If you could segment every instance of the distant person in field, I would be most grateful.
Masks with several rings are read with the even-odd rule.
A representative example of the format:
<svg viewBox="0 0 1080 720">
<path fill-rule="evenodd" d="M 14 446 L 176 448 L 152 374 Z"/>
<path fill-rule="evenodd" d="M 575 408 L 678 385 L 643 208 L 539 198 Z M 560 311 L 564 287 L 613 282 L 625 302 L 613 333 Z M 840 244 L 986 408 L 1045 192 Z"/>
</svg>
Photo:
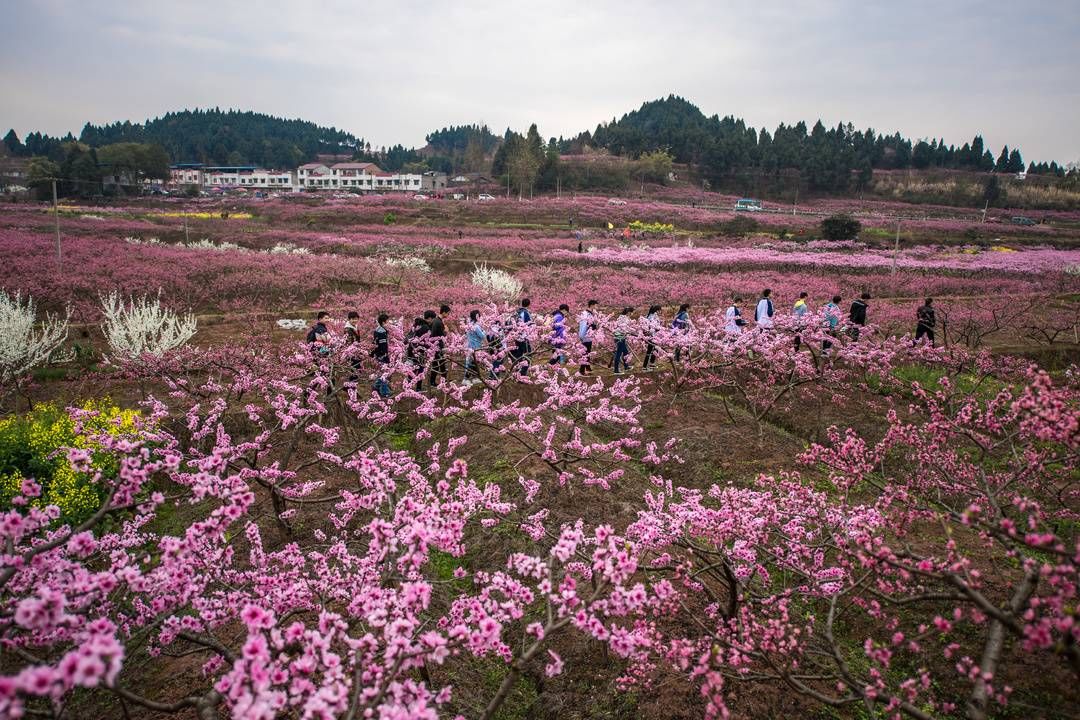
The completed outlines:
<svg viewBox="0 0 1080 720">
<path fill-rule="evenodd" d="M 476 353 L 482 349 L 487 341 L 487 335 L 480 321 L 480 311 L 475 309 L 469 312 L 469 319 L 466 329 L 467 352 L 465 362 L 464 384 L 470 385 L 479 380 L 480 376 Z"/>
<path fill-rule="evenodd" d="M 801 291 L 799 297 L 793 307 L 792 313 L 796 323 L 796 332 L 794 344 L 797 353 L 801 348 L 802 342 L 801 335 L 798 330 L 804 327 L 805 317 L 809 313 L 809 308 L 807 303 L 808 293 L 805 291 Z"/>
<path fill-rule="evenodd" d="M 425 317 L 419 317 L 414 319 L 412 328 L 406 338 L 406 358 L 411 367 L 414 380 L 414 387 L 417 392 L 422 391 L 427 355 L 427 338 L 430 328 L 426 316 L 433 311 L 425 311 Z"/>
<path fill-rule="evenodd" d="M 389 333 L 386 327 L 389 317 L 386 313 L 380 313 L 377 317 L 373 335 L 373 347 L 371 353 L 378 365 L 373 386 L 380 396 L 384 398 L 389 397 L 391 392 L 387 377 L 387 369 L 390 363 L 389 342 Z"/>
<path fill-rule="evenodd" d="M 613 334 L 615 340 L 614 361 L 614 374 L 620 375 L 629 370 L 630 366 L 627 361 L 629 354 L 628 337 L 631 329 L 630 318 L 633 308 L 624 307 L 615 323 Z"/>
<path fill-rule="evenodd" d="M 915 340 L 917 342 L 925 336 L 929 341 L 932 348 L 935 342 L 935 336 L 936 316 L 932 298 L 926 298 L 924 304 L 917 309 L 917 322 Z"/>
<path fill-rule="evenodd" d="M 361 361 L 356 346 L 359 342 L 359 335 L 357 327 L 360 317 L 358 312 L 354 311 L 350 311 L 347 316 L 347 321 L 345 325 L 345 333 L 349 348 L 352 354 L 349 361 L 353 371 L 349 378 L 350 383 L 358 380 L 358 374 L 361 367 Z"/>
<path fill-rule="evenodd" d="M 578 371 L 583 375 L 588 375 L 592 373 L 591 356 L 595 333 L 598 327 L 598 320 L 595 314 L 596 300 L 590 299 L 587 303 L 587 307 L 578 317 L 578 337 L 584 349 L 584 354 Z"/>
<path fill-rule="evenodd" d="M 445 321 L 449 319 L 451 309 L 449 305 L 442 304 L 438 314 L 434 314 L 431 323 L 430 337 L 435 339 L 435 343 L 429 378 L 429 386 L 436 387 L 439 381 L 447 379 L 449 366 L 449 361 L 445 353 L 446 328 Z"/>
<path fill-rule="evenodd" d="M 662 307 L 654 304 L 650 306 L 645 322 L 646 348 L 641 370 L 649 370 L 655 366 L 656 362 L 656 346 L 653 338 L 656 331 L 660 329 L 661 322 L 660 315 Z"/>
<path fill-rule="evenodd" d="M 860 328 L 865 326 L 867 320 L 868 300 L 872 298 L 868 292 L 863 292 L 860 297 L 852 302 L 849 313 L 849 321 L 851 325 L 849 333 L 853 340 L 858 340 L 860 335 Z"/>
<path fill-rule="evenodd" d="M 741 297 L 736 296 L 725 312 L 725 331 L 729 334 L 737 335 L 742 333 L 742 329 L 747 323 L 742 317 L 741 311 L 739 306 L 742 301 Z"/>
<path fill-rule="evenodd" d="M 841 316 L 841 311 L 839 303 L 843 300 L 840 295 L 834 295 L 831 301 L 824 306 L 824 316 L 828 329 L 829 334 L 835 336 L 836 330 L 840 322 Z M 831 340 L 824 340 L 822 345 L 823 355 L 827 357 L 831 354 L 831 349 L 834 344 Z"/>
<path fill-rule="evenodd" d="M 520 364 L 519 371 L 522 377 L 527 375 L 529 367 L 529 358 L 532 348 L 527 336 L 519 338 L 516 342 L 515 348 L 511 355 L 515 365 Z M 516 316 L 520 332 L 528 332 L 529 327 L 532 323 L 532 318 L 529 308 L 532 301 L 528 298 L 523 298 L 517 311 Z"/>
<path fill-rule="evenodd" d="M 684 334 L 688 333 L 692 325 L 689 313 L 691 305 L 688 303 L 682 303 L 672 322 L 672 329 L 680 333 Z M 680 362 L 684 349 L 682 346 L 676 346 L 674 357 L 675 362 Z"/>
<path fill-rule="evenodd" d="M 316 322 L 307 334 L 306 341 L 313 351 L 321 355 L 328 355 L 331 336 L 328 325 L 331 320 L 331 314 L 326 311 L 319 311 L 317 314 Z"/>
<path fill-rule="evenodd" d="M 567 304 L 561 304 L 557 310 L 553 312 L 553 319 L 551 341 L 553 352 L 552 357 L 548 364 L 555 365 L 560 365 L 565 364 L 566 360 L 565 348 L 566 334 L 566 319 L 569 314 L 570 310 Z"/>
<path fill-rule="evenodd" d="M 770 297 L 771 293 L 771 289 L 764 289 L 755 309 L 755 321 L 760 329 L 770 329 L 773 325 L 774 306 Z"/>
</svg>

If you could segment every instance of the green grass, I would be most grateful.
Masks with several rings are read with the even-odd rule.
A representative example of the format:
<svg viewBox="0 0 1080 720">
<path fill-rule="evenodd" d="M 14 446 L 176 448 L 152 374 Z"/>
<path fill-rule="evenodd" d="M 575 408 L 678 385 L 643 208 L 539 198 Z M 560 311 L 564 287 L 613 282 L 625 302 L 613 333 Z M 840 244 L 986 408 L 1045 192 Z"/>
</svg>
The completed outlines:
<svg viewBox="0 0 1080 720">
<path fill-rule="evenodd" d="M 40 382 L 45 382 L 63 380 L 69 379 L 69 368 L 50 366 L 39 367 L 34 369 L 32 375 L 34 380 Z"/>
<path fill-rule="evenodd" d="M 539 694 L 535 685 L 530 679 L 523 675 L 518 678 L 514 687 L 508 695 L 505 701 L 493 717 L 497 720 L 521 720 L 533 716 L 531 712 L 539 699 Z M 494 696 L 510 669 L 505 664 L 497 660 L 483 659 L 481 663 L 481 678 L 484 698 L 490 698 Z"/>
</svg>

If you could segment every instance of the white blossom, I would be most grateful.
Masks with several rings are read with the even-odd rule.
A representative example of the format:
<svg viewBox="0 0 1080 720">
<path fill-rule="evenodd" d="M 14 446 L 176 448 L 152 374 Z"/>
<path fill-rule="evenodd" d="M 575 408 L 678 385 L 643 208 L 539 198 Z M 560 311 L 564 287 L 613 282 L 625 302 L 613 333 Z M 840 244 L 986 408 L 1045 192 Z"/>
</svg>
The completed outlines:
<svg viewBox="0 0 1080 720">
<path fill-rule="evenodd" d="M 406 270 L 413 270 L 424 273 L 431 272 L 432 269 L 425 259 L 417 256 L 402 256 L 400 257 L 387 257 L 384 262 L 387 266 Z"/>
<path fill-rule="evenodd" d="M 311 255 L 310 249 L 287 242 L 279 242 L 266 252 L 270 254 Z"/>
<path fill-rule="evenodd" d="M 182 317 L 161 306 L 160 299 L 151 297 L 133 298 L 126 302 L 118 293 L 114 292 L 101 299 L 105 321 L 103 329 L 114 361 L 134 360 L 146 354 L 159 356 L 186 343 L 196 333 L 197 323 L 193 314 L 189 313 Z"/>
<path fill-rule="evenodd" d="M 523 284 L 510 273 L 496 268 L 491 268 L 485 264 L 475 265 L 471 277 L 471 282 L 482 289 L 486 294 L 510 300 L 517 298 L 522 292 Z"/>
<path fill-rule="evenodd" d="M 205 238 L 200 240 L 187 243 L 182 246 L 189 249 L 198 250 L 223 251 L 231 251 L 248 252 L 248 249 L 233 243 L 223 241 L 219 243 L 215 243 Z"/>
<path fill-rule="evenodd" d="M 38 366 L 45 363 L 67 338 L 70 308 L 63 317 L 47 315 L 41 325 L 35 329 L 36 305 L 33 299 L 28 295 L 24 302 L 19 293 L 12 296 L 0 289 L 0 381 L 5 385 L 19 378 Z"/>
</svg>

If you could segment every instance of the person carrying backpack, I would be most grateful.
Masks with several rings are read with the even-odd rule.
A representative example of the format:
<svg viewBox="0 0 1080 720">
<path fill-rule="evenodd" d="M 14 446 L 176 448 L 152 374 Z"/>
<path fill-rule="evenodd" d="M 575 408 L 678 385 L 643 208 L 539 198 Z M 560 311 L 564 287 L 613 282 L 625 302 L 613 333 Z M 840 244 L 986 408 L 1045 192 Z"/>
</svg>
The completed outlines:
<svg viewBox="0 0 1080 720">
<path fill-rule="evenodd" d="M 758 327 L 763 330 L 771 328 L 773 325 L 774 305 L 770 297 L 772 290 L 767 288 L 762 291 L 762 295 L 757 304 L 755 310 L 755 321 Z"/>
<path fill-rule="evenodd" d="M 746 325 L 746 321 L 741 317 L 741 312 L 739 308 L 741 301 L 741 297 L 736 296 L 728 308 L 725 313 L 725 331 L 729 334 L 737 335 L 742 333 L 742 328 Z"/>
<path fill-rule="evenodd" d="M 931 347 L 934 347 L 935 337 L 936 316 L 932 298 L 926 298 L 924 304 L 917 309 L 917 322 L 915 338 L 916 343 L 924 336 L 929 340 Z"/>
<path fill-rule="evenodd" d="M 318 311 L 315 325 L 309 329 L 306 339 L 307 343 L 314 353 L 324 356 L 330 353 L 329 345 L 331 337 L 328 325 L 331 319 L 331 314 L 326 311 Z"/>
</svg>

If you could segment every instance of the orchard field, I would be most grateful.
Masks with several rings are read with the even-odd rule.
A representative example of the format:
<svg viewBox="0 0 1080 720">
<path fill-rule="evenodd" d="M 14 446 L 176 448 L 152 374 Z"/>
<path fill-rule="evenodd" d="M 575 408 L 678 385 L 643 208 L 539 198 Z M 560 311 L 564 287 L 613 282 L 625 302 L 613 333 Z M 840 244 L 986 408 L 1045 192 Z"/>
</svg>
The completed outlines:
<svg viewBox="0 0 1080 720">
<path fill-rule="evenodd" d="M 785 212 L 733 213 L 733 198 L 675 193 L 654 201 L 585 197 L 471 202 L 390 197 L 318 197 L 134 200 L 112 205 L 10 205 L 0 209 L 3 416 L 0 427 L 0 717 L 187 718 L 1075 718 L 1080 704 L 1080 212 L 1044 212 L 1029 226 L 1008 222 L 1018 211 L 991 212 L 874 201 L 822 200 Z M 446 304 L 445 338 L 408 336 L 414 318 Z M 824 240 L 821 219 L 847 212 L 862 224 L 855 239 Z M 936 343 L 913 342 L 917 307 L 934 297 Z M 768 287 L 777 313 L 765 330 L 754 323 L 754 305 Z M 320 309 L 330 312 L 329 336 L 311 347 L 304 340 Z M 618 338 L 626 338 L 632 370 L 616 375 L 608 366 Z M 867 325 L 851 327 L 847 307 L 863 292 L 870 295 Z M 386 361 L 373 357 L 376 316 L 388 314 Z M 578 341 L 579 313 L 598 301 L 586 325 L 592 354 Z M 735 332 L 725 312 L 737 296 L 746 325 Z M 358 312 L 358 341 L 350 343 L 344 325 L 349 311 Z M 472 310 L 478 311 L 479 342 L 466 335 Z M 801 291 L 809 294 L 806 316 L 791 313 Z M 524 296 L 531 300 L 528 323 L 515 311 Z M 690 323 L 672 325 L 685 302 Z"/>
</svg>

